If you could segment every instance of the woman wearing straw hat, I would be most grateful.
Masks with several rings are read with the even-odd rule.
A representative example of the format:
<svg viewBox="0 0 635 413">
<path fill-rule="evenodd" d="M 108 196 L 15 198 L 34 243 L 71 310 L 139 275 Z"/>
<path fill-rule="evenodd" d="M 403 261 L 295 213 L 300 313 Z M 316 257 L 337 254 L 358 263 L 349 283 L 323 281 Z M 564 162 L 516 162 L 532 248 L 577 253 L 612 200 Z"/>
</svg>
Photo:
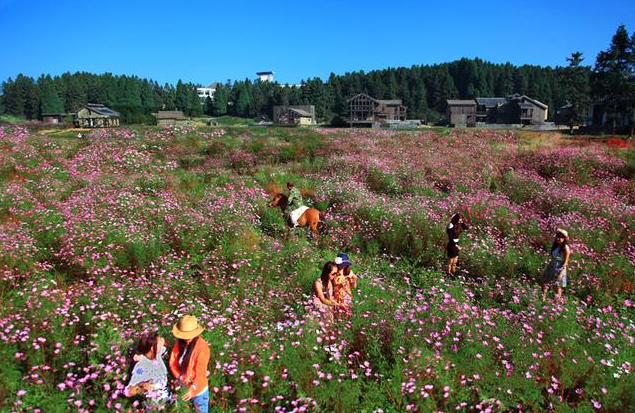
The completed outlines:
<svg viewBox="0 0 635 413">
<path fill-rule="evenodd" d="M 551 261 L 543 273 L 542 278 L 542 298 L 545 299 L 547 291 L 551 285 L 557 285 L 557 297 L 559 300 L 562 296 L 563 289 L 567 284 L 567 268 L 569 261 L 571 252 L 568 243 L 568 233 L 563 229 L 557 228 L 551 250 Z"/>
<path fill-rule="evenodd" d="M 210 357 L 210 350 L 208 345 L 200 335 L 203 332 L 204 328 L 198 324 L 196 317 L 187 315 L 180 318 L 178 322 L 173 328 L 173 335 L 178 339 L 171 352 L 169 363 L 171 372 L 178 380 L 181 385 L 186 386 L 188 390 L 182 398 L 185 401 L 191 400 L 199 413 L 207 413 L 209 404 L 209 392 L 207 374 L 207 368 Z"/>
</svg>

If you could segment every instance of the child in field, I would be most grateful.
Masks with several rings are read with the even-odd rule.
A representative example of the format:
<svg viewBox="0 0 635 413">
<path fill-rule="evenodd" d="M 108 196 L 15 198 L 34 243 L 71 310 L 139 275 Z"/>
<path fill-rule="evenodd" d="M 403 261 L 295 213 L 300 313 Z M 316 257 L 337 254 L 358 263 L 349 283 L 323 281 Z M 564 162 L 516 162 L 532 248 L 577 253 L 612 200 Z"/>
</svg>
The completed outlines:
<svg viewBox="0 0 635 413">
<path fill-rule="evenodd" d="M 559 300 L 562 296 L 563 290 L 567 285 L 567 268 L 569 261 L 571 252 L 568 243 L 568 234 L 565 230 L 558 228 L 555 235 L 551 250 L 551 261 L 543 273 L 542 278 L 542 298 L 544 301 L 549 286 L 554 285 L 557 287 L 557 297 Z"/>
<path fill-rule="evenodd" d="M 469 227 L 463 221 L 463 219 L 460 213 L 455 213 L 451 218 L 451 220 L 446 229 L 448 237 L 448 242 L 446 248 L 448 263 L 447 270 L 449 274 L 453 276 L 455 274 L 458 261 L 459 250 L 461 249 L 458 244 L 460 235 L 463 230 L 467 230 Z"/>
<path fill-rule="evenodd" d="M 333 280 L 333 299 L 340 304 L 339 310 L 349 316 L 352 314 L 352 289 L 356 289 L 357 276 L 352 271 L 350 267 L 350 261 L 346 253 L 341 253 L 335 258 L 334 262 L 337 267 L 337 274 Z"/>
<path fill-rule="evenodd" d="M 200 335 L 204 331 L 203 327 L 198 325 L 196 317 L 187 315 L 180 318 L 178 322 L 173 328 L 173 335 L 178 339 L 171 352 L 169 363 L 171 372 L 181 385 L 187 387 L 187 392 L 183 395 L 182 400 L 187 401 L 191 400 L 198 413 L 208 413 L 209 403 L 208 373 L 207 369 L 210 357 L 210 348 Z"/>
<path fill-rule="evenodd" d="M 132 360 L 136 363 L 132 366 L 129 384 L 125 387 L 124 394 L 128 397 L 132 397 L 139 394 L 144 394 L 148 402 L 149 406 L 158 406 L 170 402 L 172 397 L 168 389 L 168 385 L 167 370 L 162 357 L 166 354 L 165 341 L 157 332 L 153 332 L 144 335 L 140 338 L 136 347 L 136 353 Z"/>
</svg>

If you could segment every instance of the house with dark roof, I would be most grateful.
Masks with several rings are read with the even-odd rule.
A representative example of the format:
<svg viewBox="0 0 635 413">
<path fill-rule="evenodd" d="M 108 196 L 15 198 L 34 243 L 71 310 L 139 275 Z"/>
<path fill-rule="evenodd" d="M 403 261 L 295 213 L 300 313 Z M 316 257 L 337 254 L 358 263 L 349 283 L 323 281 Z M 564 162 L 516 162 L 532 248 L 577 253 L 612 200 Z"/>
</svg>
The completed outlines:
<svg viewBox="0 0 635 413">
<path fill-rule="evenodd" d="M 120 113 L 109 108 L 102 104 L 89 103 L 77 111 L 74 115 L 74 122 L 77 127 L 87 128 L 108 127 L 115 127 L 120 125 L 121 114 Z"/>
<path fill-rule="evenodd" d="M 356 126 L 372 126 L 370 127 L 382 126 L 388 120 L 396 120 L 405 121 L 407 116 L 407 107 L 403 105 L 402 100 L 398 99 L 384 100 L 374 98 L 364 93 L 360 93 L 348 99 L 349 111 L 349 123 L 351 127 Z"/>
<path fill-rule="evenodd" d="M 315 105 L 301 105 L 299 106 L 274 106 L 273 111 L 273 123 L 279 125 L 296 125 L 303 126 L 316 124 L 315 115 Z"/>
<path fill-rule="evenodd" d="M 507 103 L 507 99 L 498 97 L 486 97 L 482 98 L 476 98 L 476 123 L 498 123 L 499 115 L 499 109 Z"/>
<path fill-rule="evenodd" d="M 153 115 L 156 117 L 158 125 L 173 125 L 184 124 L 188 122 L 188 118 L 184 116 L 183 111 L 160 111 Z"/>
<path fill-rule="evenodd" d="M 524 95 L 516 94 L 504 98 L 496 97 L 478 98 L 466 100 L 447 100 L 447 107 L 446 112 L 448 121 L 450 125 L 461 126 L 475 126 L 478 124 L 507 124 L 530 125 L 541 125 L 546 122 L 548 114 L 548 106 L 537 100 Z"/>
</svg>

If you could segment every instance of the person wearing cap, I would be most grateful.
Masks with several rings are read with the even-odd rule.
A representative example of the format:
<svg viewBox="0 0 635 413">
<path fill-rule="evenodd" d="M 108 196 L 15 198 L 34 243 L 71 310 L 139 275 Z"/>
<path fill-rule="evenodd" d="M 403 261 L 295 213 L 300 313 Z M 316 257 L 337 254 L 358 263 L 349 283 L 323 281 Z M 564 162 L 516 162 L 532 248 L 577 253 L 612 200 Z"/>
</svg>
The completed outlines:
<svg viewBox="0 0 635 413">
<path fill-rule="evenodd" d="M 463 221 L 463 219 L 460 213 L 455 213 L 451 218 L 451 220 L 446 229 L 448 237 L 448 242 L 446 248 L 448 263 L 447 270 L 449 274 L 453 276 L 456 271 L 456 267 L 458 262 L 458 257 L 460 249 L 461 249 L 458 244 L 460 235 L 463 230 L 467 230 L 468 226 Z"/>
<path fill-rule="evenodd" d="M 170 370 L 180 384 L 188 389 L 182 398 L 185 402 L 191 399 L 198 413 L 207 413 L 209 406 L 209 393 L 207 373 L 207 369 L 210 357 L 210 350 L 208 345 L 200 335 L 205 329 L 198 324 L 196 317 L 187 315 L 180 318 L 178 322 L 173 328 L 173 335 L 178 339 L 172 350 L 169 361 Z"/>
<path fill-rule="evenodd" d="M 357 276 L 352 271 L 350 267 L 350 261 L 346 253 L 341 253 L 333 260 L 338 269 L 337 274 L 333 280 L 333 299 L 341 305 L 337 308 L 347 315 L 352 315 L 352 289 L 356 289 Z"/>
<path fill-rule="evenodd" d="M 558 228 L 555 235 L 551 250 L 551 261 L 542 274 L 542 299 L 545 300 L 547 291 L 551 285 L 557 285 L 557 297 L 559 300 L 562 296 L 563 288 L 567 286 L 567 268 L 569 261 L 571 252 L 568 243 L 568 234 L 566 230 Z"/>
</svg>

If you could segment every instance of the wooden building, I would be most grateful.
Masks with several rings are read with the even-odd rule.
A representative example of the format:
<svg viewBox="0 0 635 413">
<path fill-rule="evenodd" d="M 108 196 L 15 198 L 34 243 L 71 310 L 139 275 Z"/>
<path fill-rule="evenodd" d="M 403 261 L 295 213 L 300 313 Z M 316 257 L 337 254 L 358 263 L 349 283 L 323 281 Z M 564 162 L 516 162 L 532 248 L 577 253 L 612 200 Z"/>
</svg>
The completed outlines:
<svg viewBox="0 0 635 413">
<path fill-rule="evenodd" d="M 403 105 L 401 99 L 387 100 L 381 100 L 375 99 L 364 93 L 359 93 L 348 100 L 349 108 L 349 123 L 351 127 L 356 126 L 380 126 L 388 120 L 396 120 L 405 121 L 407 116 L 407 107 Z"/>
<path fill-rule="evenodd" d="M 491 124 L 496 123 L 503 123 L 501 121 L 504 116 L 504 106 L 507 102 L 507 99 L 495 97 L 488 97 L 484 98 L 476 98 L 476 123 L 487 123 Z"/>
<path fill-rule="evenodd" d="M 75 121 L 74 119 L 75 126 L 85 128 L 113 127 L 120 126 L 121 114 L 109 108 L 102 104 L 97 104 L 89 103 L 75 113 Z"/>
<path fill-rule="evenodd" d="M 546 122 L 548 114 L 548 106 L 542 103 L 525 95 L 514 94 L 506 98 L 493 97 L 472 99 L 466 100 L 448 100 L 446 113 L 449 124 L 457 126 L 475 126 L 478 124 L 507 124 L 530 125 L 541 125 Z"/>
<path fill-rule="evenodd" d="M 157 125 L 174 125 L 185 124 L 188 122 L 188 118 L 185 117 L 182 111 L 160 111 L 154 115 L 157 120 Z"/>
<path fill-rule="evenodd" d="M 513 107 L 510 111 L 514 116 L 512 117 L 513 123 L 519 123 L 523 125 L 538 125 L 543 124 L 546 122 L 548 115 L 548 106 L 543 103 L 524 95 L 514 94 L 508 98 L 508 104 L 516 105 L 517 109 Z"/>
<path fill-rule="evenodd" d="M 471 100 L 447 100 L 447 106 L 446 113 L 449 124 L 455 126 L 475 126 L 477 121 L 477 104 L 475 100 L 469 99 Z"/>
<path fill-rule="evenodd" d="M 315 115 L 315 106 L 311 105 L 303 105 L 299 106 L 274 106 L 273 111 L 273 123 L 279 125 L 297 125 L 301 126 L 314 125 L 316 124 Z"/>
<path fill-rule="evenodd" d="M 64 118 L 68 115 L 65 113 L 43 113 L 42 116 L 42 120 L 44 124 L 55 125 L 64 123 Z"/>
</svg>

